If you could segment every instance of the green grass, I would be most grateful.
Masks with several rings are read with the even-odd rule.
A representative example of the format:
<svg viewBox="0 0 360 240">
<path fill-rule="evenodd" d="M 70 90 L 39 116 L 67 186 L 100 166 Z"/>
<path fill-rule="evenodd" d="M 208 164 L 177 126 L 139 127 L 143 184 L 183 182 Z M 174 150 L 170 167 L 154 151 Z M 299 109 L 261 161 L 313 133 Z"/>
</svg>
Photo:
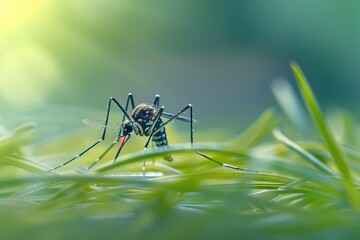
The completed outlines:
<svg viewBox="0 0 360 240">
<path fill-rule="evenodd" d="M 358 239 L 360 235 L 359 193 L 360 153 L 355 134 L 356 130 L 349 114 L 344 112 L 333 115 L 332 119 L 325 118 L 307 80 L 297 64 L 291 63 L 292 68 L 304 103 L 310 116 L 303 111 L 302 104 L 288 84 L 274 86 L 273 91 L 284 113 L 269 109 L 241 134 L 228 142 L 198 143 L 192 148 L 187 144 L 172 145 L 171 150 L 148 150 L 147 171 L 163 175 L 142 177 L 139 171 L 144 156 L 142 151 L 124 154 L 114 165 L 109 161 L 100 162 L 91 172 L 84 172 L 81 167 L 86 160 L 77 161 L 52 173 L 44 171 L 59 163 L 58 157 L 47 154 L 35 157 L 30 154 L 29 145 L 34 139 L 34 124 L 26 124 L 0 138 L 0 239 L 215 239 Z M 221 167 L 193 152 L 202 151 L 216 160 L 255 171 L 238 171 Z M 64 145 L 64 152 L 79 139 L 57 139 L 57 148 Z M 164 163 L 161 156 L 170 152 L 175 158 L 174 163 Z M 85 159 L 94 159 L 102 149 L 87 154 Z M 42 148 L 51 149 L 52 142 Z M 338 125 L 330 125 L 334 120 Z M 289 104 L 289 95 L 293 101 Z M 309 117 L 312 121 L 307 124 Z"/>
</svg>

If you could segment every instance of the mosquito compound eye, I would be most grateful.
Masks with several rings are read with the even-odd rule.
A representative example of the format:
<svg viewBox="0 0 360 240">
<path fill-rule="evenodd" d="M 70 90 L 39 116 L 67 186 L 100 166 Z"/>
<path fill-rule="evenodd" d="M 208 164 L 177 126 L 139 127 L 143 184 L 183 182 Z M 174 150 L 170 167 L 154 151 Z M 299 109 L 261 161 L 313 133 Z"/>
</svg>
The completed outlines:
<svg viewBox="0 0 360 240">
<path fill-rule="evenodd" d="M 131 133 L 133 131 L 133 127 L 129 124 L 123 124 L 123 130 L 125 134 Z"/>
</svg>

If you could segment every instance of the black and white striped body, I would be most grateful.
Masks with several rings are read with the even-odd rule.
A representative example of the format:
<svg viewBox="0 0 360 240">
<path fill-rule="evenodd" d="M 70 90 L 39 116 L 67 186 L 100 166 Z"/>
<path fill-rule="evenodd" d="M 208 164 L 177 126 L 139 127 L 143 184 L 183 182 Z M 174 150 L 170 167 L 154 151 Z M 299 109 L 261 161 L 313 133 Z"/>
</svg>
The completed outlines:
<svg viewBox="0 0 360 240">
<path fill-rule="evenodd" d="M 153 124 L 157 114 L 157 110 L 154 106 L 142 103 L 135 107 L 133 111 L 130 113 L 130 117 L 134 120 L 133 127 L 135 134 L 141 136 L 150 136 L 151 132 L 159 128 L 163 123 L 160 117 L 154 127 Z M 152 140 L 157 147 L 166 146 L 168 145 L 167 137 L 165 127 L 163 127 L 157 132 L 153 135 Z M 164 159 L 168 161 L 172 161 L 172 156 L 168 155 Z M 152 128 L 153 125 L 153 130 Z"/>
</svg>

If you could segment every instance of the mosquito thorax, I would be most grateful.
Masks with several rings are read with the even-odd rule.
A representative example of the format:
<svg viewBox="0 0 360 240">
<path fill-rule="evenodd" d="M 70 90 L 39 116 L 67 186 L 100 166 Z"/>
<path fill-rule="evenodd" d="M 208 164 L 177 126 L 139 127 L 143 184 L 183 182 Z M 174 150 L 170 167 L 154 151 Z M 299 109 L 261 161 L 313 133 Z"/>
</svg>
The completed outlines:
<svg viewBox="0 0 360 240">
<path fill-rule="evenodd" d="M 155 117 L 156 113 L 156 110 L 154 106 L 144 103 L 142 103 L 140 104 L 134 108 L 130 115 L 133 119 L 139 122 L 142 122 L 151 120 Z"/>
<path fill-rule="evenodd" d="M 147 136 L 149 135 L 149 130 L 154 121 L 154 119 L 157 113 L 155 107 L 151 105 L 143 103 L 142 103 L 137 106 L 134 109 L 129 116 L 134 120 L 133 125 L 135 134 L 142 136 L 144 135 Z"/>
</svg>

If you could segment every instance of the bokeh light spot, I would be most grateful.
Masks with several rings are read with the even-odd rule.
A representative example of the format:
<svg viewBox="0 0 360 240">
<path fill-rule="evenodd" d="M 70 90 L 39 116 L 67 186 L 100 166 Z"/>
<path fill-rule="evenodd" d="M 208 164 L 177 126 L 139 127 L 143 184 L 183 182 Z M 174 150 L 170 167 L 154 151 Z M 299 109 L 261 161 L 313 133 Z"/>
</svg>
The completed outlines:
<svg viewBox="0 0 360 240">
<path fill-rule="evenodd" d="M 58 82 L 59 76 L 59 70 L 58 65 L 56 65 L 50 55 L 40 47 L 35 44 L 28 44 L 6 52 L 3 56 L 0 63 L 0 91 L 3 98 L 10 103 L 22 107 L 29 107 L 41 104 L 45 99 L 55 88 Z"/>
</svg>

